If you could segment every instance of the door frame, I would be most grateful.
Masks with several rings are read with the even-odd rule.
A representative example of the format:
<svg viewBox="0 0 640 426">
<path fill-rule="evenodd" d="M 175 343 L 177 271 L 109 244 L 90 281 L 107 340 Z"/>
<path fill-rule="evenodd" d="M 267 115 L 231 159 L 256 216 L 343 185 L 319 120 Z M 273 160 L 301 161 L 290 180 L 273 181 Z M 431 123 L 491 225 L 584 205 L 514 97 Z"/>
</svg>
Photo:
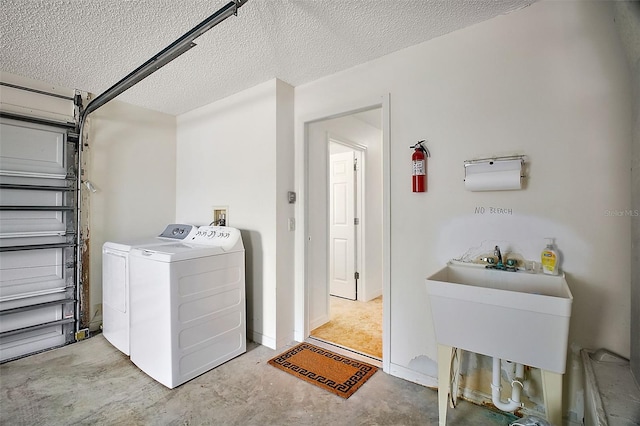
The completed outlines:
<svg viewBox="0 0 640 426">
<path fill-rule="evenodd" d="M 298 222 L 296 233 L 295 277 L 294 320 L 294 339 L 302 343 L 310 334 L 309 317 L 309 289 L 307 273 L 308 265 L 308 217 L 309 207 L 308 203 L 309 183 L 308 169 L 309 163 L 309 125 L 315 122 L 336 118 L 372 109 L 381 108 L 382 116 L 382 202 L 383 206 L 382 217 L 382 240 L 383 320 L 383 371 L 390 372 L 391 315 L 390 284 L 391 270 L 390 189 L 390 93 L 379 96 L 371 96 L 340 105 L 336 105 L 299 118 L 295 124 L 296 140 L 295 159 L 295 181 L 300 201 L 296 206 L 296 215 Z"/>
<path fill-rule="evenodd" d="M 366 285 L 366 272 L 364 266 L 363 259 L 365 259 L 366 241 L 366 213 L 364 209 L 365 205 L 366 189 L 366 176 L 365 172 L 366 156 L 367 147 L 363 145 L 353 142 L 328 132 L 326 141 L 328 154 L 327 157 L 328 162 L 326 170 L 330 170 L 331 152 L 330 144 L 333 143 L 346 147 L 354 152 L 354 158 L 358 164 L 358 173 L 356 173 L 355 194 L 356 199 L 355 214 L 359 221 L 358 225 L 356 226 L 355 245 L 354 249 L 356 257 L 355 262 L 355 270 L 360 274 L 356 284 L 356 301 L 361 301 Z M 326 203 L 330 210 L 331 204 L 330 198 Z M 327 176 L 330 185 L 331 179 L 330 172 Z M 330 215 L 329 210 L 326 215 Z"/>
</svg>

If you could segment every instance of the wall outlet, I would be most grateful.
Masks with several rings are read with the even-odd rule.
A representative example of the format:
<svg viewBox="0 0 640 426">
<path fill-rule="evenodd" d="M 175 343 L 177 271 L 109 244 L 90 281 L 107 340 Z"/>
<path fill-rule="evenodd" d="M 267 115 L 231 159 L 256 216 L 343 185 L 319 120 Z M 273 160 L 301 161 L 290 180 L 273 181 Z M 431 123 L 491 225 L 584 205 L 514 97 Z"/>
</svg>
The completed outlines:
<svg viewBox="0 0 640 426">
<path fill-rule="evenodd" d="M 212 225 L 217 226 L 228 226 L 229 223 L 228 218 L 228 207 L 224 206 L 225 207 L 213 207 L 213 220 Z"/>
<path fill-rule="evenodd" d="M 295 231 L 295 218 L 288 218 L 288 230 L 291 231 Z"/>
</svg>

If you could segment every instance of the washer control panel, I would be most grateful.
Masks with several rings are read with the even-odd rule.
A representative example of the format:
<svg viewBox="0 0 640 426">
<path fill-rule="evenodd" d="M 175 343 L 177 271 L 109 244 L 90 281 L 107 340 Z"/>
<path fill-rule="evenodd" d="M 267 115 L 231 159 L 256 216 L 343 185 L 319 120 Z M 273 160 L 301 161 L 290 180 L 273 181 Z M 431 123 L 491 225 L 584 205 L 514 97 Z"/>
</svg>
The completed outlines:
<svg viewBox="0 0 640 426">
<path fill-rule="evenodd" d="M 240 231 L 236 228 L 221 226 L 200 226 L 190 240 L 191 243 L 204 245 L 219 246 L 225 248 L 234 246 L 240 237 Z"/>
<path fill-rule="evenodd" d="M 169 224 L 165 229 L 159 236 L 163 238 L 169 238 L 179 240 L 186 240 L 190 235 L 196 229 L 194 225 L 180 224 Z"/>
</svg>

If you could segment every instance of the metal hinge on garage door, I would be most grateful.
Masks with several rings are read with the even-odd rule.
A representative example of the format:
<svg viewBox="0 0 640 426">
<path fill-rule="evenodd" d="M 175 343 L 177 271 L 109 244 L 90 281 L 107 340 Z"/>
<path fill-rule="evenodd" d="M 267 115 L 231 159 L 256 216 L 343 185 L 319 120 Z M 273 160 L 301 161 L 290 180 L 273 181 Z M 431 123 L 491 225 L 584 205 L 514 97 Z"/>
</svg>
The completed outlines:
<svg viewBox="0 0 640 426">
<path fill-rule="evenodd" d="M 78 234 L 78 123 L 67 123 L 4 112 L 0 113 L 0 363 L 44 350 L 75 342 L 78 314 L 78 265 L 77 260 Z M 81 100 L 76 96 L 67 99 L 77 104 Z"/>
</svg>

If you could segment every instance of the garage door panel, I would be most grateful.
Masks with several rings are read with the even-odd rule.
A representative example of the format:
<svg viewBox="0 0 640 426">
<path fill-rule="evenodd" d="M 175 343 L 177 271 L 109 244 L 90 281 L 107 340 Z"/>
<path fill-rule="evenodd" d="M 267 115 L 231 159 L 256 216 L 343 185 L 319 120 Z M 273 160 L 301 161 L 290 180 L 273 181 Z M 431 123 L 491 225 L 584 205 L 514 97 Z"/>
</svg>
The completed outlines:
<svg viewBox="0 0 640 426">
<path fill-rule="evenodd" d="M 4 206 L 63 206 L 63 191 L 25 190 L 18 190 L 4 189 L 0 188 L 0 197 Z"/>
<path fill-rule="evenodd" d="M 4 315 L 0 324 L 0 333 L 23 328 L 28 327 L 34 324 L 41 324 L 61 320 L 63 317 L 62 305 L 55 306 L 46 306 L 42 308 L 5 315 Z"/>
<path fill-rule="evenodd" d="M 61 235 L 57 232 L 56 235 L 41 235 L 39 233 L 34 236 L 27 235 L 8 238 L 0 238 L 0 250 L 6 250 L 7 247 L 14 246 L 29 246 L 34 245 L 57 244 L 63 244 L 73 239 L 73 235 Z"/>
<path fill-rule="evenodd" d="M 0 169 L 4 175 L 29 176 L 45 175 L 53 178 L 65 179 L 67 173 L 65 162 L 64 148 L 66 137 L 66 132 L 42 128 L 33 128 L 12 123 L 0 123 L 0 137 L 3 141 L 0 148 Z"/>
<path fill-rule="evenodd" d="M 5 337 L 0 337 L 0 361 L 12 359 L 29 353 L 33 353 L 55 347 L 60 346 L 65 344 L 66 338 L 63 325 L 56 325 L 47 328 L 34 330 L 14 335 L 9 335 Z"/>
<path fill-rule="evenodd" d="M 0 254 L 0 301 L 31 297 L 35 295 L 60 291 L 64 291 L 65 283 L 63 259 L 62 255 L 63 248 L 40 250 L 4 252 Z"/>
<path fill-rule="evenodd" d="M 0 184 L 12 184 L 50 186 L 54 187 L 58 187 L 62 190 L 67 186 L 68 182 L 64 179 L 57 176 L 54 178 L 49 177 L 19 176 L 8 176 L 4 174 L 0 173 Z"/>
<path fill-rule="evenodd" d="M 32 277 L 42 275 L 39 271 L 30 271 L 32 269 L 51 268 L 49 275 L 54 272 L 61 277 L 62 259 L 62 248 L 47 249 L 28 251 L 13 251 L 0 253 L 0 270 L 2 274 L 0 282 L 7 280 Z"/>
<path fill-rule="evenodd" d="M 65 281 L 51 276 L 49 277 L 42 277 L 38 280 L 23 280 L 4 282 L 1 283 L 0 292 L 0 301 L 5 301 L 23 299 L 27 299 L 38 295 L 64 292 L 66 288 Z"/>
<path fill-rule="evenodd" d="M 31 237 L 55 235 L 64 235 L 66 230 L 64 219 L 64 214 L 61 212 L 47 211 L 0 211 L 0 227 L 3 237 L 17 237 L 26 236 Z"/>
<path fill-rule="evenodd" d="M 0 300 L 0 310 L 5 311 L 29 306 L 38 305 L 60 301 L 65 301 L 69 295 L 67 294 L 68 288 L 60 288 L 58 291 L 30 296 L 26 298 L 17 298 L 13 299 L 9 298 Z"/>
<path fill-rule="evenodd" d="M 0 120 L 0 361 L 1 362 L 75 341 L 77 280 L 76 273 L 77 222 L 76 177 L 77 146 L 75 136 L 68 137 L 67 132 L 71 130 L 68 126 L 55 127 L 45 124 L 9 119 L 3 116 Z"/>
</svg>

